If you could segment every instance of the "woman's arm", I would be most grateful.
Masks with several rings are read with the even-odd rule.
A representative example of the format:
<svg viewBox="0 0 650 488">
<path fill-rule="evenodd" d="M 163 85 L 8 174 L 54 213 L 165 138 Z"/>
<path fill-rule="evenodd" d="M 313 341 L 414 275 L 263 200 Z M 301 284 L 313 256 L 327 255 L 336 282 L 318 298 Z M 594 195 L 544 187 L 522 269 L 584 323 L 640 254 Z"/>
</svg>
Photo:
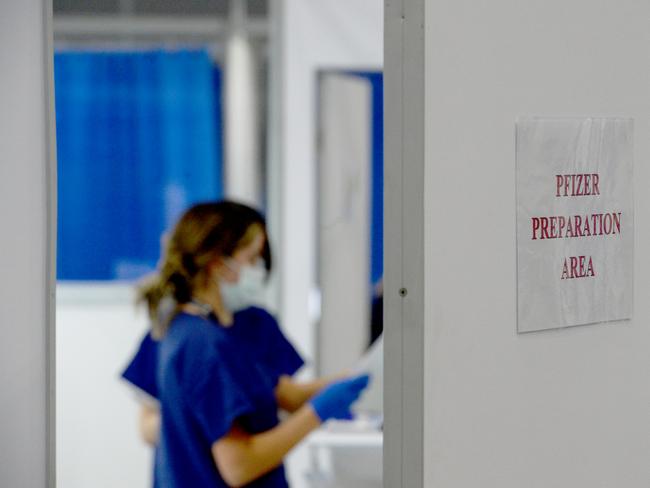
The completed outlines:
<svg viewBox="0 0 650 488">
<path fill-rule="evenodd" d="M 333 382 L 349 376 L 348 372 L 334 376 L 321 378 L 308 382 L 294 382 L 291 377 L 286 375 L 281 376 L 275 390 L 275 396 L 279 407 L 288 412 L 295 412 L 317 393 Z"/>
<path fill-rule="evenodd" d="M 348 419 L 352 417 L 350 407 L 368 385 L 369 375 L 363 375 L 330 384 L 288 418 L 275 427 L 263 433 L 250 435 L 235 425 L 228 434 L 215 442 L 212 447 L 213 458 L 224 480 L 232 487 L 239 487 L 256 479 L 278 466 L 289 451 L 310 432 L 329 419 Z"/>
<path fill-rule="evenodd" d="M 235 425 L 228 434 L 213 444 L 212 453 L 219 471 L 224 480 L 230 487 L 238 487 L 246 484 L 258 478 L 281 464 L 284 457 L 289 451 L 309 433 L 320 425 L 321 420 L 311 406 L 305 405 L 287 419 L 274 428 L 261 434 L 251 435 L 246 433 Z"/>
<path fill-rule="evenodd" d="M 156 406 L 145 403 L 141 403 L 141 406 L 139 418 L 139 429 L 141 437 L 146 443 L 153 447 L 157 445 L 159 440 L 160 426 L 160 412 L 158 407 Z"/>
</svg>

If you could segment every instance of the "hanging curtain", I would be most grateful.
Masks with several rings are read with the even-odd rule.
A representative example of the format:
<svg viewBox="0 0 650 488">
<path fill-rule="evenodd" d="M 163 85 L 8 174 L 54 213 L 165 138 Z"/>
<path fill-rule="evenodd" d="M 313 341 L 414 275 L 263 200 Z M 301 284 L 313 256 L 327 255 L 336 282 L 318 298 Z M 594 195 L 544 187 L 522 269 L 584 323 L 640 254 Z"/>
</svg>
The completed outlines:
<svg viewBox="0 0 650 488">
<path fill-rule="evenodd" d="M 372 86 L 373 121 L 372 132 L 372 174 L 371 231 L 371 283 L 378 283 L 383 276 L 383 222 L 384 214 L 383 210 L 384 180 L 384 148 L 383 143 L 384 139 L 383 130 L 383 73 L 371 73 L 366 74 Z"/>
<path fill-rule="evenodd" d="M 205 51 L 153 52 L 63 52 L 55 54 L 55 82 L 58 161 L 58 229 L 57 272 L 59 280 L 128 280 L 138 278 L 154 269 L 159 256 L 161 236 L 187 207 L 195 202 L 222 197 L 222 149 L 220 103 L 221 75 Z"/>
</svg>

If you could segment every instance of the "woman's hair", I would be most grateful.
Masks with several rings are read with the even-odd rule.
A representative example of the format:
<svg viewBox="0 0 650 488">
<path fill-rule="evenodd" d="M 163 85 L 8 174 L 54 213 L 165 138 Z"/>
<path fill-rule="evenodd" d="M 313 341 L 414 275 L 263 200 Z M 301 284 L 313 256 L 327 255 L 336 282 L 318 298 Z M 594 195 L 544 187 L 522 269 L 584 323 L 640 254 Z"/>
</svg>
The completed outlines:
<svg viewBox="0 0 650 488">
<path fill-rule="evenodd" d="M 195 289 L 206 284 L 208 279 L 207 270 L 210 263 L 220 257 L 232 256 L 235 251 L 250 244 L 260 231 L 265 237 L 265 242 L 261 257 L 263 258 L 267 272 L 271 270 L 272 262 L 265 221 L 260 213 L 245 205 L 229 201 L 198 203 L 184 213 L 175 226 L 171 234 L 164 244 L 158 272 L 149 278 L 139 287 L 138 302 L 146 303 L 152 324 L 153 337 L 159 338 L 163 336 L 171 320 L 181 305 L 190 302 Z"/>
</svg>

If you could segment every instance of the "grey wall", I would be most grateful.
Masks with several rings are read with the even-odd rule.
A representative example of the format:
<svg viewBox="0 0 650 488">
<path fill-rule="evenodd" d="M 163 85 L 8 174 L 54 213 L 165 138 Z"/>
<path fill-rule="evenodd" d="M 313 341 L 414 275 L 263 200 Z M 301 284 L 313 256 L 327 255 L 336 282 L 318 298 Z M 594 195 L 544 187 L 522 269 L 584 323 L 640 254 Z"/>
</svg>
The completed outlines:
<svg viewBox="0 0 650 488">
<path fill-rule="evenodd" d="M 48 0 L 13 0 L 0 2 L 0 224 L 1 228 L 0 269 L 0 397 L 0 485 L 8 487 L 32 487 L 47 486 L 48 471 L 52 470 L 53 441 L 48 410 L 53 393 L 52 371 L 47 367 L 54 338 L 49 336 L 52 300 L 49 294 L 53 277 L 51 236 L 54 211 L 52 187 L 54 162 L 51 123 L 51 52 L 49 26 L 50 9 Z"/>
<path fill-rule="evenodd" d="M 650 29 L 650 2 L 634 0 L 550 0 L 543 2 L 452 0 L 400 0 L 386 2 L 386 305 L 386 477 L 391 487 L 464 488 L 470 487 L 527 488 L 647 488 L 650 477 L 650 283 L 650 194 L 645 190 L 650 174 Z M 635 118 L 635 231 L 634 320 L 521 335 L 516 334 L 515 120 L 520 116 L 614 116 Z M 405 298 L 395 296 L 400 285 L 409 288 Z"/>
<path fill-rule="evenodd" d="M 650 478 L 650 286 L 650 194 L 647 190 L 650 155 L 650 2 L 634 0 L 548 0 L 544 2 L 437 0 L 425 4 L 425 93 L 412 93 L 425 102 L 425 198 L 424 202 L 425 334 L 424 487 L 464 488 L 472 486 L 508 488 L 594 487 L 647 488 Z M 635 235 L 634 318 L 631 322 L 613 323 L 525 335 L 516 335 L 516 283 L 514 122 L 520 116 L 618 116 L 635 118 Z"/>
</svg>

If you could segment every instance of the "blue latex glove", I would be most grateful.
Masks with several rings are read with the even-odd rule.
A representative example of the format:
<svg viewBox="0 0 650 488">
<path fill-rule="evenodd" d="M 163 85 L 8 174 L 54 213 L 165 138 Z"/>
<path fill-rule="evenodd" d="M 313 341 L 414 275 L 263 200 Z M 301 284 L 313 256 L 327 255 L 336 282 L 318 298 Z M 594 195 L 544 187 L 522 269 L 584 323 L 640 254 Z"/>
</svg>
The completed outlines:
<svg viewBox="0 0 650 488">
<path fill-rule="evenodd" d="M 316 395 L 309 402 L 322 422 L 332 419 L 349 420 L 353 418 L 350 408 L 353 403 L 357 400 L 369 383 L 371 377 L 367 374 L 362 375 L 338 381 L 327 386 Z"/>
</svg>

